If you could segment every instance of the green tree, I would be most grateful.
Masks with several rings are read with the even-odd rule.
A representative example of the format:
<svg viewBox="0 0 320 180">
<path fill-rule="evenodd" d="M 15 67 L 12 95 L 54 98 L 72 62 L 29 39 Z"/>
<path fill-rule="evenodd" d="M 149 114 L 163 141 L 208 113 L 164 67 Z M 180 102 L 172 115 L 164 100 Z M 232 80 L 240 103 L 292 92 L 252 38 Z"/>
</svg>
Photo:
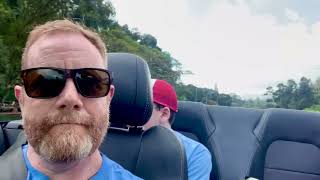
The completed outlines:
<svg viewBox="0 0 320 180">
<path fill-rule="evenodd" d="M 271 99 L 268 99 L 269 104 L 270 103 L 275 102 L 277 105 L 277 107 L 286 108 L 296 109 L 297 107 L 297 101 L 296 97 L 297 91 L 297 85 L 295 81 L 291 79 L 289 80 L 288 80 L 286 84 L 280 83 L 277 85 L 277 89 L 275 90 L 271 87 L 269 87 L 268 86 L 266 95 L 267 95 L 272 97 L 272 101 Z"/>
<path fill-rule="evenodd" d="M 226 94 L 219 94 L 218 101 L 218 105 L 227 106 L 231 106 L 232 104 L 232 97 L 230 95 Z"/>
<path fill-rule="evenodd" d="M 315 81 L 312 88 L 313 88 L 314 94 L 314 100 L 315 102 L 313 103 L 318 104 L 320 104 L 320 77 L 318 77 Z"/>
<path fill-rule="evenodd" d="M 299 109 L 301 110 L 311 106 L 316 102 L 314 92 L 315 92 L 311 83 L 311 80 L 304 77 L 302 77 L 299 82 L 299 84 L 298 84 L 293 80 L 292 79 L 288 80 L 286 84 L 280 83 L 275 87 L 277 88 L 269 87 L 267 89 L 266 95 L 270 97 L 267 101 L 271 106 L 273 102 L 274 103 L 276 104 L 276 107 L 285 108 L 295 109 Z"/>
<path fill-rule="evenodd" d="M 4 44 L 2 39 L 0 37 L 0 52 L 1 56 L 0 57 L 0 65 L 1 63 L 0 70 L 0 78 L 0 97 L 1 101 L 5 101 L 10 95 L 7 91 L 10 87 L 6 82 L 6 80 L 7 78 L 5 73 L 2 73 L 5 72 L 6 72 L 9 67 L 9 54 L 8 47 L 5 45 Z"/>
<path fill-rule="evenodd" d="M 297 99 L 298 97 L 297 105 L 297 109 L 304 109 L 309 107 L 313 105 L 315 101 L 314 100 L 314 93 L 312 87 L 311 80 L 304 77 L 303 76 L 300 80 L 299 84 L 299 88 L 297 92 Z"/>
<path fill-rule="evenodd" d="M 146 45 L 148 47 L 152 48 L 156 48 L 157 46 L 157 41 L 155 37 L 149 34 L 144 34 L 141 38 L 140 44 L 141 43 L 142 45 Z"/>
<path fill-rule="evenodd" d="M 13 85 L 19 83 L 19 74 L 21 59 L 22 51 L 25 44 L 28 33 L 32 28 L 34 26 L 40 23 L 43 23 L 51 19 L 61 18 L 65 14 L 67 13 L 70 1 L 64 0 L 49 1 L 49 0 L 36 1 L 28 0 L 0 0 L 0 34 L 1 44 L 0 51 L 4 53 L 7 56 L 0 59 L 2 66 L 2 71 L 0 72 L 1 82 L 0 88 L 2 101 L 11 101 L 14 99 L 12 95 L 13 93 Z"/>
<path fill-rule="evenodd" d="M 114 25 L 114 27 L 110 29 L 103 30 L 101 33 L 104 39 L 107 46 L 109 52 L 127 52 L 135 54 L 140 56 L 146 60 L 149 66 L 152 78 L 160 79 L 164 79 L 171 83 L 171 84 L 176 85 L 178 82 L 181 76 L 184 72 L 182 71 L 181 64 L 167 52 L 162 51 L 157 48 L 152 48 L 142 44 L 132 38 L 132 36 L 129 32 L 128 34 L 129 28 L 125 26 L 125 28 L 118 25 Z"/>
<path fill-rule="evenodd" d="M 287 81 L 286 92 L 285 92 L 287 100 L 289 110 L 290 109 L 297 109 L 297 96 L 296 98 L 297 92 L 297 83 L 293 80 L 291 79 Z"/>
<path fill-rule="evenodd" d="M 242 101 L 242 99 L 239 95 L 235 94 L 230 94 L 231 98 L 232 98 L 232 102 L 231 106 L 241 107 L 244 106 L 245 102 L 243 99 Z"/>
<path fill-rule="evenodd" d="M 73 0 L 68 12 L 66 16 L 70 17 L 75 20 L 84 24 L 88 27 L 94 28 L 95 29 L 99 31 L 102 29 L 110 28 L 111 26 L 114 22 L 113 18 L 115 14 L 115 11 L 113 6 L 110 1 L 96 0 Z"/>
</svg>

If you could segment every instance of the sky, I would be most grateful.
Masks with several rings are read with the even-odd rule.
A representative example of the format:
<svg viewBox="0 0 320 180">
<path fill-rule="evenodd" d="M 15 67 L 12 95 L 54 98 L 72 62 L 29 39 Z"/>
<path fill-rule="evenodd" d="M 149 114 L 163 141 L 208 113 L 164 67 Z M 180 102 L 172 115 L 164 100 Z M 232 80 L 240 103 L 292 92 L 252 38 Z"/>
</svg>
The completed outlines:
<svg viewBox="0 0 320 180">
<path fill-rule="evenodd" d="M 213 88 L 217 85 L 220 92 L 238 94 L 244 97 L 251 97 L 262 96 L 265 92 L 266 87 L 275 85 L 280 82 L 285 82 L 289 79 L 299 80 L 303 75 L 314 80 L 320 76 L 320 15 L 319 10 L 320 0 L 312 0 L 305 1 L 297 0 L 177 0 L 111 0 L 116 10 L 116 19 L 121 25 L 128 24 L 130 28 L 137 28 L 140 32 L 150 34 L 156 37 L 159 47 L 168 52 L 182 64 L 183 69 L 192 71 L 194 75 L 184 75 L 181 80 L 186 84 L 190 83 L 200 87 Z"/>
</svg>

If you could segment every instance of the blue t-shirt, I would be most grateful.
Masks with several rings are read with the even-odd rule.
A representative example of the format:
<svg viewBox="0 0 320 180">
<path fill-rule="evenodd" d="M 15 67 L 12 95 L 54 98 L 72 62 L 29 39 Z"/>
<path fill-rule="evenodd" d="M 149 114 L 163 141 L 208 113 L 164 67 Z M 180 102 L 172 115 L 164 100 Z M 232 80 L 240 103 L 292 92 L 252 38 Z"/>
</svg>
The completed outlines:
<svg viewBox="0 0 320 180">
<path fill-rule="evenodd" d="M 188 169 L 188 179 L 191 180 L 209 180 L 210 178 L 210 174 L 212 167 L 211 155 L 209 151 L 205 146 L 200 143 L 193 140 L 185 136 L 180 133 L 175 131 L 175 133 L 178 138 L 182 143 L 184 147 L 186 153 Z"/>
<path fill-rule="evenodd" d="M 135 176 L 127 170 L 126 170 L 121 166 L 115 162 L 111 160 L 101 153 L 102 159 L 102 164 L 100 168 L 96 174 L 92 177 L 91 176 L 90 180 L 142 180 L 142 179 L 136 176 Z M 49 177 L 39 171 L 33 167 L 32 166 L 29 161 L 27 157 L 27 151 L 28 145 L 24 145 L 22 146 L 23 152 L 23 154 L 27 169 L 27 180 L 49 180 Z"/>
</svg>

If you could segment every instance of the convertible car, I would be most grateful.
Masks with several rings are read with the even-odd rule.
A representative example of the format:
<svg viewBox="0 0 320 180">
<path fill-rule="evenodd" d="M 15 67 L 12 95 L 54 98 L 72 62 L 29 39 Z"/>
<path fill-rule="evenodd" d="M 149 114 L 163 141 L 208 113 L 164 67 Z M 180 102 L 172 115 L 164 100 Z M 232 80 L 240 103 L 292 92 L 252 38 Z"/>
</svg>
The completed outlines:
<svg viewBox="0 0 320 180">
<path fill-rule="evenodd" d="M 172 128 L 205 145 L 211 153 L 213 166 L 210 179 L 215 180 L 243 180 L 250 177 L 262 180 L 320 180 L 320 114 L 316 113 L 293 110 L 279 109 L 253 109 L 207 105 L 201 103 L 181 101 L 179 105 L 179 110 Z M 109 68 L 113 73 L 113 81 L 116 88 L 116 93 L 111 105 L 111 124 L 107 135 L 100 149 L 103 153 L 136 175 L 149 180 L 183 180 L 187 179 L 187 171 L 185 153 L 183 147 L 171 131 L 161 127 L 155 127 L 143 132 L 142 126 L 150 117 L 152 110 L 152 95 L 150 85 L 150 76 L 149 69 L 145 61 L 136 55 L 124 53 L 108 53 Z M 0 160 L 5 157 L 6 153 L 11 147 L 16 145 L 16 139 L 23 129 L 21 120 L 2 122 L 0 132 Z"/>
</svg>

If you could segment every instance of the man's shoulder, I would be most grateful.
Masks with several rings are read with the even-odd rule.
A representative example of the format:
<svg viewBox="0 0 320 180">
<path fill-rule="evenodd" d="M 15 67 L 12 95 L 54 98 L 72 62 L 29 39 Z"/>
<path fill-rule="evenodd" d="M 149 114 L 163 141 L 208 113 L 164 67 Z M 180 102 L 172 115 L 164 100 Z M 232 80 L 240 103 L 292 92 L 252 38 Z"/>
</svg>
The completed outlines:
<svg viewBox="0 0 320 180">
<path fill-rule="evenodd" d="M 202 144 L 192 139 L 185 136 L 178 132 L 175 132 L 176 135 L 180 140 L 184 146 L 186 154 L 188 167 L 188 178 L 191 180 L 205 179 L 209 179 L 212 167 L 211 154 L 207 148 Z"/>
<path fill-rule="evenodd" d="M 176 136 L 178 137 L 184 146 L 184 148 L 186 153 L 188 164 L 189 164 L 193 162 L 199 162 L 203 163 L 204 162 L 207 164 L 211 164 L 211 154 L 209 150 L 202 144 L 192 139 L 185 136 L 180 133 L 175 131 Z"/>
<path fill-rule="evenodd" d="M 118 172 L 126 174 L 128 173 L 132 174 L 130 172 L 121 166 L 121 165 L 114 161 L 108 158 L 106 155 L 102 154 L 102 157 L 105 164 L 106 162 L 107 167 L 113 170 L 113 172 Z"/>
<path fill-rule="evenodd" d="M 109 172 L 109 176 L 113 177 L 109 179 L 123 179 L 128 180 L 126 179 L 133 180 L 142 180 L 142 179 L 134 175 L 129 171 L 124 168 L 119 164 L 112 160 L 107 157 L 106 155 L 102 154 L 103 162 L 106 165 L 103 167 L 107 168 L 105 170 Z"/>
</svg>

